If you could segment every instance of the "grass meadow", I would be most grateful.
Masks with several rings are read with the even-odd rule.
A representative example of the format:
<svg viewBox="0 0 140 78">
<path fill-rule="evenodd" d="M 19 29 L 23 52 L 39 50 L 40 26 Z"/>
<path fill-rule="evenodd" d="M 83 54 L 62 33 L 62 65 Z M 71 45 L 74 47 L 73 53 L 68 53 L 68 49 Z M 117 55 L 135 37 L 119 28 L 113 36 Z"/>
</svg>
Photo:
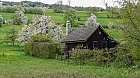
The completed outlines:
<svg viewBox="0 0 140 78">
<path fill-rule="evenodd" d="M 1 47 L 0 50 L 0 78 L 139 78 L 140 76 L 140 70 L 136 69 L 132 69 L 131 67 L 114 67 L 96 66 L 83 66 L 70 63 L 71 62 L 57 60 L 53 59 L 44 59 L 31 56 L 25 55 L 24 52 L 24 47 L 19 45 L 18 42 L 13 48 L 10 43 L 8 44 L 1 44 L 0 47 Z"/>
<path fill-rule="evenodd" d="M 132 69 L 132 67 L 114 67 L 96 66 L 86 66 L 78 65 L 71 63 L 67 61 L 63 61 L 52 59 L 44 59 L 26 55 L 24 53 L 24 46 L 20 45 L 17 41 L 13 47 L 10 41 L 5 43 L 4 40 L 4 38 L 8 31 L 14 26 L 17 31 L 21 29 L 24 26 L 22 25 L 3 25 L 0 29 L 0 78 L 140 78 L 140 70 L 138 69 Z M 63 23 L 63 13 L 57 14 L 59 13 L 52 13 L 54 12 L 50 9 L 46 9 L 46 14 L 51 16 L 52 20 L 53 20 L 57 23 Z M 121 40 L 121 37 L 122 31 L 117 29 L 113 29 L 111 30 L 106 28 L 105 30 L 109 35 L 117 40 Z M 112 19 L 108 18 L 106 18 L 106 13 L 99 13 L 97 17 L 100 17 L 97 19 L 102 25 L 106 25 L 109 23 L 107 22 L 113 21 Z M 77 13 L 80 17 L 81 21 L 80 22 L 84 24 L 88 17 L 87 13 L 84 11 L 77 11 Z M 0 15 L 2 15 L 4 19 L 9 19 L 12 14 L 13 13 L 6 13 L 0 12 Z M 33 14 L 24 14 L 26 15 L 30 18 L 28 19 L 32 19 Z M 63 31 L 65 32 L 65 27 L 63 27 Z"/>
</svg>

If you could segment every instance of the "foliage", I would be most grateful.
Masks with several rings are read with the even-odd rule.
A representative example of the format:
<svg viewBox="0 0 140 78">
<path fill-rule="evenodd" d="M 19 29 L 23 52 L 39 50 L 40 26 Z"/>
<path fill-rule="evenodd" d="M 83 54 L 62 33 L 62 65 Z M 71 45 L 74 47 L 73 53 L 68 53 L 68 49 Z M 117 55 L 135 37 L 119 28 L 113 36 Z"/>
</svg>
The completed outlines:
<svg viewBox="0 0 140 78">
<path fill-rule="evenodd" d="M 140 55 L 140 52 L 138 54 L 138 50 L 139 52 L 140 50 L 137 48 L 137 50 L 134 50 L 134 48 L 139 47 L 140 47 L 140 35 L 139 37 L 140 31 L 140 17 L 139 19 L 140 13 L 139 14 L 140 10 L 140 4 L 136 2 L 133 0 L 134 1 L 127 0 L 123 0 L 122 3 L 121 13 L 122 17 L 122 21 L 123 21 L 121 25 L 119 25 L 120 29 L 124 32 L 123 37 L 124 35 L 124 39 L 128 46 L 126 47 L 130 49 L 131 53 L 132 54 L 136 55 Z M 139 56 L 135 57 L 140 59 L 140 58 Z"/>
<path fill-rule="evenodd" d="M 1 10 L 0 8 L 0 11 L 3 12 L 13 13 L 17 11 L 21 11 L 25 13 L 38 14 L 45 14 L 45 9 L 41 7 L 24 7 L 17 5 L 12 5 L 14 6 L 7 5 L 9 6 L 0 6 Z"/>
<path fill-rule="evenodd" d="M 3 22 L 3 18 L 0 14 L 0 28 L 2 26 Z"/>
<path fill-rule="evenodd" d="M 115 66 L 118 66 L 119 67 L 119 66 L 134 66 L 135 64 L 134 64 L 134 60 L 133 59 L 135 58 L 132 56 L 132 54 L 131 54 L 130 50 L 129 50 L 128 45 L 126 43 L 124 44 L 119 45 L 116 49 L 117 50 L 117 53 L 115 53 L 116 57 L 115 61 L 116 63 L 115 63 Z M 131 56 L 131 57 L 128 57 L 128 56 Z M 127 56 L 128 58 L 126 58 Z M 132 58 L 131 58 L 132 57 Z"/>
<path fill-rule="evenodd" d="M 41 7 L 24 7 L 25 13 L 37 14 L 41 14 L 41 15 L 45 14 L 45 9 Z"/>
<path fill-rule="evenodd" d="M 26 43 L 25 46 L 25 54 L 27 54 L 33 56 L 40 57 L 41 58 L 45 58 L 49 59 L 54 58 L 56 53 L 60 54 L 62 52 L 58 52 L 61 51 L 57 49 L 57 45 L 53 43 L 45 42 L 40 43 L 42 42 L 33 42 L 31 43 Z"/>
<path fill-rule="evenodd" d="M 72 26 L 73 27 L 78 27 L 80 25 L 75 24 L 76 22 L 74 21 L 78 21 L 78 16 L 75 10 L 70 8 L 71 9 L 66 10 L 66 12 L 64 14 L 64 20 L 66 24 L 67 21 L 71 21 L 70 22 Z M 75 25 L 76 25 L 77 26 L 75 26 Z"/>
<path fill-rule="evenodd" d="M 70 56 L 71 54 L 70 59 L 71 61 L 77 64 L 84 65 L 105 65 L 109 66 L 111 63 L 111 62 L 115 61 L 115 54 L 114 56 L 115 52 L 113 52 L 110 50 L 111 51 L 105 50 L 99 50 L 93 49 L 95 50 L 83 49 L 74 49 L 76 50 L 72 50 Z"/>
<path fill-rule="evenodd" d="M 1 8 L 1 11 L 6 12 L 14 13 L 15 11 L 19 11 L 18 7 L 16 5 L 12 6 L 8 5 L 9 6 L 1 6 L 2 10 Z"/>
<path fill-rule="evenodd" d="M 7 31 L 7 33 L 5 37 L 5 40 L 9 40 L 12 41 L 12 45 L 14 46 L 15 42 L 16 37 L 17 39 L 17 34 L 15 28 L 13 26 L 11 29 Z"/>
<path fill-rule="evenodd" d="M 115 7 L 110 7 L 110 10 L 111 14 L 109 15 L 108 16 L 109 19 L 110 17 L 113 18 L 120 18 L 121 17 L 120 10 L 119 8 Z"/>
<path fill-rule="evenodd" d="M 45 34 L 39 33 L 41 34 L 33 35 L 31 37 L 32 41 L 35 42 L 52 42 L 51 38 L 48 38 Z"/>
<path fill-rule="evenodd" d="M 34 23 L 27 25 L 29 26 L 26 25 L 23 27 L 21 31 L 19 31 L 19 38 L 17 39 L 18 41 L 24 43 L 22 44 L 32 41 L 32 39 L 30 38 L 32 35 L 36 35 L 41 33 L 42 34 L 46 35 L 48 37 L 53 39 L 54 40 L 60 40 L 62 37 L 63 33 L 61 29 L 61 26 L 60 25 L 56 25 L 53 21 L 52 23 L 50 16 L 46 16 L 44 15 L 40 17 L 36 16 L 34 16 L 32 22 Z"/>
<path fill-rule="evenodd" d="M 14 25 L 20 25 L 24 23 L 25 25 L 27 23 L 28 19 L 28 17 L 23 15 L 25 14 L 21 11 L 16 11 L 15 14 L 12 15 L 11 18 Z"/>
</svg>

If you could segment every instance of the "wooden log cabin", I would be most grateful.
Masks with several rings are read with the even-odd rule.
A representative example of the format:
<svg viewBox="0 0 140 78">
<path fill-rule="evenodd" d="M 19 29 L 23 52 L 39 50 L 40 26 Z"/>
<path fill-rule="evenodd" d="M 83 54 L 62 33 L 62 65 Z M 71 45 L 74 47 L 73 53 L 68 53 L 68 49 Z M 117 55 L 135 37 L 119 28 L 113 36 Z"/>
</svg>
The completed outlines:
<svg viewBox="0 0 140 78">
<path fill-rule="evenodd" d="M 117 41 L 112 38 L 105 32 L 101 26 L 88 26 L 90 27 L 80 28 L 76 29 L 70 32 L 61 42 L 62 43 L 64 43 L 66 48 L 67 48 L 68 52 L 69 51 L 73 49 L 77 46 L 81 46 L 81 45 L 87 49 L 90 49 L 91 50 L 95 48 L 100 49 L 107 48 L 111 48 L 115 47 L 118 43 Z"/>
</svg>

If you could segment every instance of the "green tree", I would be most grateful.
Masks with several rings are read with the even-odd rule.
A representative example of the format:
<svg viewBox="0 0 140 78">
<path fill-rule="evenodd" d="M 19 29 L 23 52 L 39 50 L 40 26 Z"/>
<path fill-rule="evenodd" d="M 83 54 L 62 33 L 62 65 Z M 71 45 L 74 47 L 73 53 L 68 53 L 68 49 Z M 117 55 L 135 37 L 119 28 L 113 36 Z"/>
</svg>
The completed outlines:
<svg viewBox="0 0 140 78">
<path fill-rule="evenodd" d="M 79 26 L 78 21 L 78 16 L 75 10 L 73 9 L 69 9 L 65 11 L 67 12 L 64 13 L 64 19 L 66 24 L 67 21 L 71 21 L 70 22 L 73 27 L 75 27 Z"/>
<path fill-rule="evenodd" d="M 7 33 L 5 39 L 8 40 L 12 41 L 12 45 L 14 46 L 15 42 L 15 40 L 17 37 L 16 31 L 14 27 L 12 27 Z"/>
<path fill-rule="evenodd" d="M 25 14 L 21 11 L 16 11 L 15 14 L 14 14 L 11 16 L 13 24 L 16 25 L 20 25 L 24 23 L 25 25 L 27 23 L 28 19 L 28 17 L 23 15 Z"/>
<path fill-rule="evenodd" d="M 115 18 L 120 18 L 121 17 L 120 13 L 119 9 L 120 10 L 119 8 L 115 7 L 110 7 L 109 10 L 111 14 L 109 15 L 108 16 L 108 17 Z"/>
<path fill-rule="evenodd" d="M 124 0 L 120 3 L 122 3 L 121 13 L 122 17 L 122 26 L 120 26 L 120 27 L 124 33 L 124 40 L 127 42 L 125 42 L 127 46 L 127 48 L 129 47 L 130 54 L 132 54 L 135 59 L 140 59 L 140 48 L 139 50 L 140 44 L 140 17 L 139 19 L 140 13 L 140 4 L 136 2 L 133 0 L 134 1 L 128 0 Z"/>
</svg>

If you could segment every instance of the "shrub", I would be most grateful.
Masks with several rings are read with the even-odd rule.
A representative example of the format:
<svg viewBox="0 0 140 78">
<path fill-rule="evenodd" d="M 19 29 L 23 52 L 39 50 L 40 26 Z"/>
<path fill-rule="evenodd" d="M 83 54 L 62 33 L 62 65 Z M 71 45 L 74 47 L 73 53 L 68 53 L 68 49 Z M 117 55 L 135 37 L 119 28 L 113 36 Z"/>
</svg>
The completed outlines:
<svg viewBox="0 0 140 78">
<path fill-rule="evenodd" d="M 55 13 L 63 13 L 63 11 L 56 8 L 52 11 Z"/>
<path fill-rule="evenodd" d="M 70 55 L 72 56 L 70 56 L 71 62 L 82 65 L 87 64 L 89 64 L 89 61 L 92 61 L 89 59 L 93 59 L 90 57 L 93 56 L 93 52 L 91 50 L 85 49 L 81 50 L 83 49 L 76 49 L 72 51 Z"/>
<path fill-rule="evenodd" d="M 50 38 L 44 34 L 40 33 L 41 34 L 33 35 L 32 34 L 31 38 L 33 41 L 34 42 L 52 42 L 51 38 Z"/>
<path fill-rule="evenodd" d="M 115 53 L 114 52 L 110 52 L 106 49 L 107 50 L 99 50 L 93 49 L 95 50 L 83 49 L 74 49 L 76 50 L 72 50 L 70 54 L 71 55 L 70 58 L 71 62 L 82 65 L 105 65 L 109 66 L 111 63 L 111 62 L 115 61 L 116 56 L 114 55 Z"/>
<path fill-rule="evenodd" d="M 60 48 L 56 47 L 59 45 L 53 43 L 45 42 L 33 42 L 29 43 L 26 43 L 25 46 L 25 54 L 37 57 L 51 59 L 56 57 L 54 56 L 56 53 L 60 54 L 60 50 L 57 50 Z"/>
<path fill-rule="evenodd" d="M 60 54 L 61 52 L 61 51 L 58 44 L 54 43 L 51 38 L 50 38 L 44 34 L 40 33 L 41 34 L 33 35 L 31 36 L 32 42 L 28 43 L 25 44 L 25 54 L 38 57 L 43 58 L 48 58 L 49 59 L 54 58 L 55 53 L 56 54 Z"/>
</svg>

